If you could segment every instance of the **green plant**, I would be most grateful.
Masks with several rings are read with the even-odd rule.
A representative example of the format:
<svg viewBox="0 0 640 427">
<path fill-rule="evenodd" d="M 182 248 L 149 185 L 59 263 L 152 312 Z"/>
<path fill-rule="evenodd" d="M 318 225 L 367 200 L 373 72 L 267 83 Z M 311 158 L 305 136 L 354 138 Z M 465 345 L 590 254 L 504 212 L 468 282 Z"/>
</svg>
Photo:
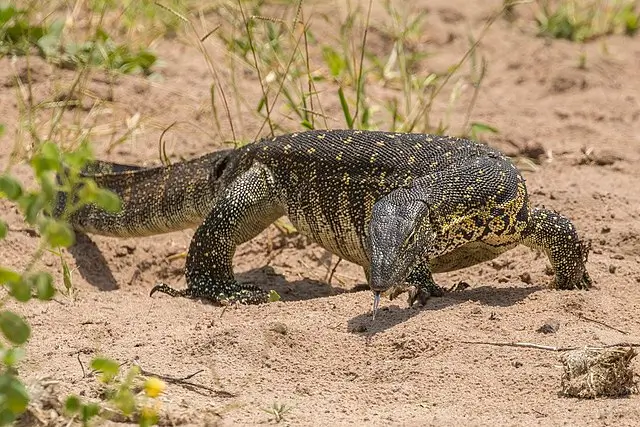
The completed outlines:
<svg viewBox="0 0 640 427">
<path fill-rule="evenodd" d="M 116 194 L 98 188 L 93 180 L 83 176 L 79 171 L 93 158 L 89 139 L 90 129 L 76 123 L 70 133 L 62 114 L 72 106 L 71 97 L 84 93 L 85 79 L 92 67 L 103 67 L 116 72 L 148 72 L 156 57 L 134 51 L 123 45 L 115 43 L 98 25 L 91 40 L 75 47 L 71 42 L 64 42 L 62 19 L 48 24 L 45 20 L 36 25 L 31 24 L 32 7 L 0 6 L 0 54 L 23 55 L 27 57 L 26 64 L 30 67 L 29 55 L 36 54 L 62 66 L 73 65 L 76 75 L 61 101 L 52 103 L 39 102 L 34 99 L 29 73 L 24 77 L 16 76 L 20 120 L 13 155 L 5 170 L 0 173 L 0 199 L 5 199 L 16 205 L 27 223 L 40 237 L 36 248 L 22 269 L 18 270 L 0 265 L 0 282 L 8 291 L 8 296 L 2 301 L 6 304 L 11 299 L 23 304 L 34 298 L 47 301 L 53 297 L 56 290 L 52 274 L 39 270 L 38 262 L 46 250 L 60 256 L 62 267 L 62 279 L 67 295 L 72 293 L 71 273 L 59 249 L 72 245 L 76 237 L 67 220 L 70 215 L 90 202 L 113 212 L 121 207 Z M 0 344 L 0 425 L 11 424 L 26 409 L 29 399 L 26 389 L 18 374 L 19 363 L 24 354 L 23 345 L 30 339 L 31 327 L 19 314 L 1 307 L 0 312 L 0 330 L 4 339 Z M 33 171 L 34 184 L 27 187 L 12 174 L 13 164 L 25 161 Z M 99 408 L 94 404 L 81 404 L 70 399 L 68 407 L 85 422 L 97 414 Z M 54 213 L 59 194 L 72 191 L 77 195 L 68 199 L 64 210 Z M 0 216 L 0 239 L 5 239 L 11 232 Z M 153 416 L 154 411 L 147 411 L 149 417 L 141 416 L 140 423 Z M 76 114 L 72 116 L 79 122 L 84 119 Z M 123 396 L 124 391 L 120 390 L 116 396 Z M 51 120 L 43 120 L 49 114 Z M 5 128 L 0 126 L 0 134 Z"/>
<path fill-rule="evenodd" d="M 78 200 L 72 201 L 66 215 L 88 203 L 93 203 L 110 210 L 118 210 L 120 200 L 113 194 L 105 190 L 98 189 L 93 182 L 81 177 L 79 171 L 90 157 L 90 152 L 86 143 L 77 150 L 67 153 L 61 152 L 56 145 L 50 142 L 45 142 L 35 148 L 29 162 L 34 172 L 37 185 L 35 189 L 25 189 L 19 181 L 7 170 L 0 177 L 0 198 L 8 199 L 18 206 L 26 222 L 35 228 L 40 236 L 40 243 L 24 269 L 20 272 L 0 265 L 0 283 L 8 289 L 11 298 L 24 303 L 35 297 L 41 300 L 50 300 L 55 292 L 52 276 L 48 273 L 37 270 L 36 265 L 44 250 L 70 246 L 74 241 L 74 233 L 64 218 L 59 219 L 52 216 L 52 208 L 55 203 L 56 193 L 78 186 L 82 187 Z M 30 327 L 20 315 L 4 309 L 0 314 L 0 329 L 7 343 L 0 343 L 0 351 L 2 355 L 2 370 L 0 380 L 0 424 L 11 422 L 26 408 L 28 397 L 24 387 L 17 377 L 16 366 L 23 354 L 21 347 L 30 337 Z M 5 238 L 7 234 L 6 224 L 0 218 L 0 238 Z M 58 184 L 52 174 L 57 173 L 64 174 L 62 184 Z"/>
<path fill-rule="evenodd" d="M 164 390 L 165 383 L 155 377 L 144 378 L 140 373 L 140 368 L 133 366 L 125 373 L 120 372 L 120 365 L 113 360 L 106 358 L 97 357 L 91 361 L 91 367 L 94 371 L 99 373 L 99 379 L 105 387 L 103 394 L 108 404 L 85 403 L 77 396 L 68 396 L 65 402 L 65 409 L 68 414 L 79 417 L 85 427 L 94 418 L 98 416 L 110 418 L 114 412 L 123 415 L 127 419 L 135 419 L 141 427 L 153 426 L 158 420 L 157 411 L 158 407 L 156 399 Z M 138 394 L 137 390 L 143 390 L 142 394 Z"/>
<path fill-rule="evenodd" d="M 536 5 L 536 19 L 538 26 L 539 34 L 548 37 L 566 39 L 577 42 L 584 42 L 592 39 L 611 34 L 620 34 L 633 35 L 637 32 L 640 25 L 640 12 L 636 11 L 636 2 L 632 0 L 537 0 Z"/>
<path fill-rule="evenodd" d="M 68 396 L 65 402 L 65 409 L 70 415 L 79 417 L 85 427 L 94 418 L 99 416 L 110 419 L 114 413 L 123 415 L 127 419 L 135 419 L 141 427 L 153 426 L 158 420 L 157 411 L 158 407 L 156 399 L 163 391 L 165 387 L 165 383 L 155 377 L 144 378 L 140 373 L 140 369 L 135 365 L 123 374 L 120 370 L 120 365 L 111 359 L 98 357 L 92 360 L 91 367 L 94 371 L 99 373 L 99 379 L 105 388 L 103 394 L 108 404 L 100 404 L 93 402 L 85 403 L 77 396 Z M 143 390 L 141 394 L 136 390 Z"/>
<path fill-rule="evenodd" d="M 81 42 L 63 41 L 64 20 L 55 20 L 50 24 L 43 23 L 36 25 L 30 23 L 30 9 L 17 9 L 14 5 L 0 6 L 0 54 L 27 55 L 34 47 L 40 56 L 62 67 L 69 68 L 74 68 L 87 65 L 99 67 L 125 74 L 142 73 L 146 75 L 151 74 L 151 69 L 158 59 L 152 52 L 145 48 L 134 49 L 127 44 L 117 44 L 105 30 L 103 26 L 99 25 L 89 40 Z"/>
<path fill-rule="evenodd" d="M 276 423 L 279 423 L 284 420 L 284 416 L 294 408 L 291 406 L 287 406 L 286 404 L 282 404 L 275 402 L 272 406 L 266 409 L 263 409 L 263 411 L 273 416 Z"/>
</svg>

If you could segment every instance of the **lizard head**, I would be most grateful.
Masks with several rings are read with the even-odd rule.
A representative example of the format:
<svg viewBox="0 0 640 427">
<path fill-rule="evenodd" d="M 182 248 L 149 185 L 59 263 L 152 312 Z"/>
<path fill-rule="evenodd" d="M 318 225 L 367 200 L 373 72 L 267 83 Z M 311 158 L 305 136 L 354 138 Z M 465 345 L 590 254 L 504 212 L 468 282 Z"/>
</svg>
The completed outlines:
<svg viewBox="0 0 640 427">
<path fill-rule="evenodd" d="M 370 227 L 371 257 L 370 288 L 375 292 L 384 292 L 395 286 L 402 285 L 413 268 L 418 262 L 423 261 L 432 241 L 432 232 L 429 219 L 429 208 L 425 201 L 409 197 L 405 193 L 404 197 L 392 197 L 388 196 L 374 205 Z"/>
</svg>

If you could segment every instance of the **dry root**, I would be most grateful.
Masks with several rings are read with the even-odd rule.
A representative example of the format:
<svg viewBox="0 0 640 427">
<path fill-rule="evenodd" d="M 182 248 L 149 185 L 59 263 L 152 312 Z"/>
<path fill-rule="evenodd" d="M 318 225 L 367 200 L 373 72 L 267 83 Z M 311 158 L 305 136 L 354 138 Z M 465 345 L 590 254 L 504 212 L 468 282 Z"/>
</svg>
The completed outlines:
<svg viewBox="0 0 640 427">
<path fill-rule="evenodd" d="M 561 358 L 564 368 L 564 372 L 561 379 L 562 395 L 570 397 L 586 398 L 605 397 L 615 397 L 627 395 L 637 390 L 633 372 L 629 366 L 631 361 L 637 354 L 633 347 L 613 347 L 611 348 L 587 348 L 568 351 Z"/>
</svg>

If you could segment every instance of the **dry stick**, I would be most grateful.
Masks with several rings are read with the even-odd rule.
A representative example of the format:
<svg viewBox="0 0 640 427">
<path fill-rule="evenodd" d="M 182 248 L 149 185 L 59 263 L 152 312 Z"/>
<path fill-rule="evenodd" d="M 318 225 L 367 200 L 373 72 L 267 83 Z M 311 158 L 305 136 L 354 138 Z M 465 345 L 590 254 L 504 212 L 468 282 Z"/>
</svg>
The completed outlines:
<svg viewBox="0 0 640 427">
<path fill-rule="evenodd" d="M 477 341 L 460 341 L 464 344 L 476 344 L 506 347 L 528 348 L 551 351 L 558 352 L 570 351 L 584 348 L 582 347 L 563 347 L 549 346 L 532 343 L 522 342 L 499 342 Z M 586 346 L 587 348 L 596 349 L 600 349 L 616 347 L 640 347 L 640 343 L 629 343 L 625 342 L 623 343 L 611 344 L 600 346 L 591 346 L 593 347 Z"/>
<path fill-rule="evenodd" d="M 338 260 L 335 265 L 330 272 L 327 279 L 327 282 L 330 286 L 333 277 L 340 263 L 343 259 L 344 258 L 339 257 Z"/>
<path fill-rule="evenodd" d="M 196 375 L 204 371 L 204 369 L 199 370 L 192 374 L 179 378 L 158 374 L 148 371 L 142 368 L 138 363 L 134 362 L 134 365 L 138 366 L 142 375 L 149 376 L 154 376 L 163 380 L 169 383 L 184 386 L 188 386 L 205 390 L 216 394 L 217 395 L 228 397 L 235 397 L 235 394 L 226 391 L 213 389 L 213 388 L 203 385 L 194 383 L 187 381 Z"/>
<path fill-rule="evenodd" d="M 232 135 L 233 141 L 237 141 L 235 129 L 226 95 L 216 68 L 213 63 L 203 42 L 209 36 L 211 32 L 217 30 L 219 26 L 207 33 L 205 37 L 200 37 L 194 24 L 186 17 L 176 11 L 175 10 L 156 1 L 155 4 L 159 7 L 165 9 L 179 18 L 188 25 L 196 37 L 197 43 L 196 43 L 199 50 L 203 56 L 210 73 L 213 77 L 215 81 L 215 85 L 220 92 Z M 214 93 L 212 84 L 212 94 Z"/>
<path fill-rule="evenodd" d="M 166 142 L 164 139 L 165 134 L 173 127 L 178 123 L 175 121 L 163 130 L 159 138 L 158 146 L 159 152 L 159 157 L 163 165 L 166 166 L 170 165 L 170 160 L 166 153 Z"/>
<path fill-rule="evenodd" d="M 431 103 L 442 90 L 451 78 L 466 61 L 475 50 L 483 39 L 488 30 L 497 19 L 497 18 L 503 14 L 508 5 L 505 4 L 500 10 L 500 11 L 491 16 L 486 22 L 481 31 L 479 36 L 465 53 L 461 59 L 452 67 L 450 72 L 446 74 L 441 83 L 431 95 L 429 103 L 420 108 L 417 113 L 412 119 L 411 128 L 415 127 L 417 120 L 424 115 Z M 513 4 L 520 4 L 529 3 L 529 1 L 519 1 Z"/>
<path fill-rule="evenodd" d="M 82 362 L 80 358 L 80 354 L 79 352 L 76 354 L 78 362 L 80 365 L 82 372 L 83 375 L 81 376 L 84 378 L 86 378 L 86 373 Z"/>
<path fill-rule="evenodd" d="M 584 316 L 582 313 L 578 313 L 577 316 L 582 319 L 587 321 L 592 322 L 611 329 L 621 333 L 625 335 L 629 335 L 629 332 L 622 330 L 607 324 L 604 322 Z"/>
</svg>

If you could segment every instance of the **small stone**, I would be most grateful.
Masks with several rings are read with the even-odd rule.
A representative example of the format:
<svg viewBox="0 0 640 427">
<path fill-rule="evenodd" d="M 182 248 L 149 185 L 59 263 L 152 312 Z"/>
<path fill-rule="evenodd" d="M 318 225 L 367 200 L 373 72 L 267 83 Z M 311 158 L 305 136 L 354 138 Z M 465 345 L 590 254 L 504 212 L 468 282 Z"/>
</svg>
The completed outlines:
<svg viewBox="0 0 640 427">
<path fill-rule="evenodd" d="M 363 324 L 359 324 L 361 325 L 357 325 L 353 330 L 353 332 L 360 333 L 368 332 L 367 331 L 367 327 Z"/>
<path fill-rule="evenodd" d="M 288 330 L 287 326 L 283 323 L 279 322 L 274 322 L 269 326 L 269 330 L 278 333 L 282 335 L 286 335 L 288 331 Z"/>
<path fill-rule="evenodd" d="M 519 361 L 513 361 L 512 364 L 513 367 L 518 368 L 522 367 L 523 365 L 523 363 Z"/>
<path fill-rule="evenodd" d="M 536 330 L 536 332 L 547 334 L 555 333 L 559 330 L 560 326 L 559 322 L 554 320 L 549 320 Z"/>
<path fill-rule="evenodd" d="M 612 229 L 608 226 L 604 226 L 603 228 L 602 226 L 601 232 L 602 234 L 609 233 L 611 230 Z"/>
<path fill-rule="evenodd" d="M 531 283 L 532 285 L 532 278 L 530 273 L 529 272 L 525 272 L 521 274 L 520 275 L 519 277 L 522 282 L 530 285 Z"/>
<path fill-rule="evenodd" d="M 608 269 L 609 273 L 614 274 L 615 274 L 617 270 L 617 266 L 612 264 L 610 265 L 609 265 Z"/>
<path fill-rule="evenodd" d="M 619 260 L 623 260 L 624 258 L 625 257 L 621 254 L 614 254 L 610 257 L 613 259 Z"/>
<path fill-rule="evenodd" d="M 541 143 L 537 142 L 527 142 L 521 150 L 521 154 L 539 163 L 545 155 L 546 151 L 544 147 Z"/>
</svg>

